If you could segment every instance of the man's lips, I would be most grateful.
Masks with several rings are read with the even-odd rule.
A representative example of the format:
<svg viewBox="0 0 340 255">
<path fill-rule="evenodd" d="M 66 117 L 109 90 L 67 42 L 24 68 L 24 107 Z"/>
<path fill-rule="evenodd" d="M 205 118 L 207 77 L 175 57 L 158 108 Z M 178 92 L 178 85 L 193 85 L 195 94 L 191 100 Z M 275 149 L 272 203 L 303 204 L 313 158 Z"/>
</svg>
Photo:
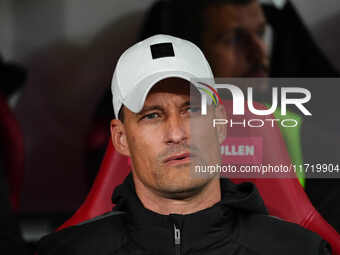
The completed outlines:
<svg viewBox="0 0 340 255">
<path fill-rule="evenodd" d="M 177 154 L 171 156 L 167 158 L 163 161 L 166 164 L 171 164 L 186 163 L 190 162 L 192 155 L 191 153 L 187 152 L 183 153 Z"/>
</svg>

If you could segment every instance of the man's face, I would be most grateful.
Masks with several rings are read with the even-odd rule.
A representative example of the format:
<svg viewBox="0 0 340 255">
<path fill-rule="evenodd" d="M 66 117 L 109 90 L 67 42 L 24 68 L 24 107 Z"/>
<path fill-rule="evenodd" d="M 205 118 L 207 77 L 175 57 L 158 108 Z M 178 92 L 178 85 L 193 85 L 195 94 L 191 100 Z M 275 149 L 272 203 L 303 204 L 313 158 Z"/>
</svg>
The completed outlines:
<svg viewBox="0 0 340 255">
<path fill-rule="evenodd" d="M 213 178 L 200 178 L 194 177 L 190 171 L 191 165 L 195 162 L 213 162 L 216 164 L 220 159 L 219 143 L 216 130 L 211 126 L 201 127 L 200 132 L 206 136 L 193 144 L 190 143 L 192 134 L 190 124 L 191 119 L 195 118 L 197 124 L 202 117 L 199 106 L 190 105 L 190 87 L 187 81 L 176 78 L 169 78 L 161 81 L 152 88 L 148 95 L 143 107 L 142 111 L 136 114 L 124 107 L 124 130 L 128 145 L 129 155 L 132 159 L 134 176 L 147 187 L 165 196 L 170 198 L 191 196 L 194 192 L 198 192 Z M 211 113 L 215 111 L 212 107 L 208 109 Z"/>
<path fill-rule="evenodd" d="M 266 51 L 266 46 L 263 39 L 266 25 L 266 21 L 261 7 L 257 1 L 253 1 L 248 4 L 244 5 L 224 4 L 226 5 L 210 5 L 203 11 L 204 26 L 202 34 L 202 47 L 216 77 L 266 77 L 268 74 L 268 67 L 269 63 Z"/>
</svg>

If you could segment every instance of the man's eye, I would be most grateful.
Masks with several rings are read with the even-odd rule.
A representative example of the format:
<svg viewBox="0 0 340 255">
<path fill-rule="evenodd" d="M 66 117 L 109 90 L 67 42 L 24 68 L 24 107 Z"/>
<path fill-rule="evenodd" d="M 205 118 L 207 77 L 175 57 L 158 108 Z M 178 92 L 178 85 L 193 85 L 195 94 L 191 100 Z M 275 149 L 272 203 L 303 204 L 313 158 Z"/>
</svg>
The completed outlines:
<svg viewBox="0 0 340 255">
<path fill-rule="evenodd" d="M 158 117 L 159 117 L 161 116 L 157 113 L 149 113 L 151 114 L 147 114 L 142 117 L 142 119 L 154 119 Z"/>
</svg>

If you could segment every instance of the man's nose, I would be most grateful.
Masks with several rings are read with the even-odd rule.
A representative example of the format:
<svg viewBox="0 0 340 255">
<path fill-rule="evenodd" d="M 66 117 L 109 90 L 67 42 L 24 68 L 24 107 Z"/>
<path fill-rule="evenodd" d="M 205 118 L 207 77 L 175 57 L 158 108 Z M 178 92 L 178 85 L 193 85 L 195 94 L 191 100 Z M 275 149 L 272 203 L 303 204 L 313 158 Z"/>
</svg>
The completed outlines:
<svg viewBox="0 0 340 255">
<path fill-rule="evenodd" d="M 183 143 L 187 141 L 188 137 L 189 120 L 180 116 L 180 114 L 175 114 L 172 116 L 168 117 L 167 121 L 166 122 L 166 141 L 164 141 L 168 144 L 178 144 Z"/>
</svg>

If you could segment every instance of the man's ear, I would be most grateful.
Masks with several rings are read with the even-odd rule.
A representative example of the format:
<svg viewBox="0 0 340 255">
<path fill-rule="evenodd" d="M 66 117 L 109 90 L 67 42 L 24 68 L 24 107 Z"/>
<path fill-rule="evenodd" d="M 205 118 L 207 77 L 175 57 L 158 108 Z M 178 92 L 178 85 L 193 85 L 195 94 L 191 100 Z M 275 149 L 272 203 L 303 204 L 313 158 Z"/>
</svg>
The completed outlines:
<svg viewBox="0 0 340 255">
<path fill-rule="evenodd" d="M 227 136 L 227 125 L 218 125 L 216 126 L 218 139 L 219 144 L 222 144 L 226 138 Z M 227 115 L 225 110 L 224 105 L 218 104 L 215 109 L 215 115 L 216 119 L 227 119 Z"/>
<path fill-rule="evenodd" d="M 112 142 L 116 150 L 123 155 L 128 156 L 130 156 L 130 152 L 128 144 L 126 135 L 125 128 L 123 124 L 120 120 L 114 119 L 112 119 L 111 122 L 110 131 L 111 129 L 111 136 Z"/>
</svg>

